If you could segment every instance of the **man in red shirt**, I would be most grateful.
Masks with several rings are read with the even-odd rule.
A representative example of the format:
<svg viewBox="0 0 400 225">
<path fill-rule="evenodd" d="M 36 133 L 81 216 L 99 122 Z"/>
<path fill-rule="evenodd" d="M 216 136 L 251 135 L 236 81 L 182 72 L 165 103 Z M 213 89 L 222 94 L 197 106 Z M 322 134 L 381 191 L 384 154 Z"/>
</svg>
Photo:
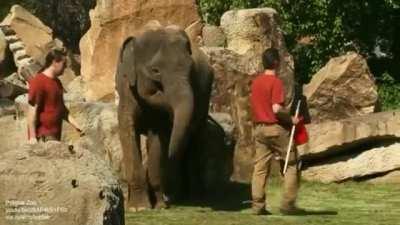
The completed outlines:
<svg viewBox="0 0 400 225">
<path fill-rule="evenodd" d="M 52 50 L 46 57 L 46 62 L 43 70 L 35 76 L 29 80 L 28 101 L 29 105 L 28 118 L 28 139 L 29 143 L 35 143 L 39 140 L 43 141 L 54 140 L 60 140 L 61 138 L 62 122 L 64 118 L 67 121 L 79 132 L 83 134 L 76 122 L 71 116 L 65 106 L 63 96 L 63 87 L 58 77 L 62 75 L 66 66 L 66 55 L 64 51 L 58 50 Z"/>
<path fill-rule="evenodd" d="M 276 154 L 284 159 L 286 155 L 286 151 L 289 144 L 290 134 L 290 127 L 298 123 L 299 119 L 291 116 L 284 106 L 284 89 L 282 81 L 276 76 L 276 70 L 279 66 L 280 60 L 278 50 L 271 48 L 263 52 L 262 59 L 265 71 L 256 77 L 253 81 L 251 87 L 251 99 L 250 97 L 253 119 L 255 126 L 254 134 L 256 141 L 256 148 L 254 170 L 252 180 L 252 206 L 254 213 L 258 215 L 267 214 L 265 199 L 265 192 L 266 184 L 270 171 L 271 161 Z M 298 191 L 300 174 L 297 165 L 297 151 L 294 145 L 290 155 L 289 164 L 284 179 L 284 191 L 280 211 L 284 214 L 296 214 L 304 211 L 296 207 L 295 203 Z"/>
</svg>

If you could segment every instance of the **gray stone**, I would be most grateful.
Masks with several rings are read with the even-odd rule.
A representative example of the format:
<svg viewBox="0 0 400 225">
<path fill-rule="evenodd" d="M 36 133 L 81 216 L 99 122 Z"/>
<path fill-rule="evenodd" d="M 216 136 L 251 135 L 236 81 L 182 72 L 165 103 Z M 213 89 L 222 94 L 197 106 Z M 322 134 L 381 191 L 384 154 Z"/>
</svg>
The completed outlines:
<svg viewBox="0 0 400 225">
<path fill-rule="evenodd" d="M 364 144 L 365 142 L 378 141 L 386 138 L 400 138 L 400 111 L 391 111 L 385 112 L 377 113 L 335 121 L 331 121 L 317 124 L 313 124 L 307 125 L 307 129 L 309 136 L 309 142 L 299 147 L 299 154 L 305 159 L 315 159 L 323 157 L 325 158 L 342 152 L 346 152 L 348 148 L 357 145 Z"/>
<path fill-rule="evenodd" d="M 378 93 L 374 78 L 369 69 L 366 60 L 360 55 L 354 52 L 350 52 L 345 55 L 331 59 L 326 66 L 321 69 L 304 88 L 304 94 L 307 98 L 312 120 L 316 123 L 332 120 L 336 120 L 373 113 L 378 100 Z"/>
<path fill-rule="evenodd" d="M 9 224 L 12 215 L 17 217 L 26 216 L 25 219 L 17 220 L 21 223 L 32 223 L 37 218 L 43 218 L 39 223 L 45 225 L 62 224 L 75 225 L 87 224 L 96 225 L 124 225 L 124 207 L 121 187 L 116 176 L 104 161 L 88 150 L 78 145 L 71 147 L 59 142 L 52 141 L 33 145 L 24 145 L 19 148 L 0 154 L 0 184 L 2 188 L 0 195 L 0 200 L 3 210 L 0 211 L 0 224 Z M 3 209 L 32 210 L 32 214 L 22 213 L 8 213 Z M 34 211 L 40 207 L 46 208 L 50 211 Z"/>
<path fill-rule="evenodd" d="M 331 158 L 330 160 L 310 167 L 303 171 L 303 177 L 308 180 L 319 181 L 324 183 L 341 182 L 348 180 L 359 179 L 364 177 L 400 169 L 400 143 L 396 143 L 389 146 L 370 149 L 361 153 L 349 154 L 344 156 Z"/>
<path fill-rule="evenodd" d="M 6 54 L 6 50 L 8 46 L 7 47 L 7 42 L 6 42 L 4 34 L 0 31 L 0 64 L 4 61 Z"/>
<path fill-rule="evenodd" d="M 10 100 L 6 99 L 0 99 L 0 117 L 7 115 L 15 115 L 16 111 L 14 102 Z"/>
<path fill-rule="evenodd" d="M 281 61 L 278 76 L 283 80 L 286 92 L 286 102 L 289 103 L 292 98 L 294 82 L 294 64 L 292 56 L 287 51 L 282 30 L 280 29 L 280 25 L 278 13 L 273 8 L 260 8 L 256 9 L 231 10 L 225 13 L 221 19 L 221 27 L 225 34 L 227 39 L 227 48 L 242 56 L 247 64 L 248 71 L 240 71 L 249 74 L 253 74 L 263 71 L 261 56 L 264 50 L 270 47 L 278 49 L 281 57 Z"/>
<path fill-rule="evenodd" d="M 65 101 L 70 101 L 70 102 L 74 101 L 79 102 L 85 101 L 84 94 L 85 89 L 84 91 L 85 85 L 84 87 L 84 82 L 81 76 L 78 76 L 68 83 L 69 84 L 65 87 L 66 91 L 66 94 L 65 92 L 64 97 Z"/>
<path fill-rule="evenodd" d="M 7 81 L 8 80 L 0 80 L 0 98 L 5 98 L 13 100 L 14 99 L 18 96 L 27 92 L 27 89 L 24 88 Z"/>
<path fill-rule="evenodd" d="M 226 42 L 226 38 L 224 33 L 221 28 L 217 27 L 218 26 L 207 25 L 203 27 L 202 34 L 203 45 L 207 47 L 225 47 Z"/>
<path fill-rule="evenodd" d="M 381 176 L 376 177 L 371 179 L 368 179 L 367 182 L 375 184 L 400 184 L 400 170 L 395 170 L 384 174 Z"/>
</svg>

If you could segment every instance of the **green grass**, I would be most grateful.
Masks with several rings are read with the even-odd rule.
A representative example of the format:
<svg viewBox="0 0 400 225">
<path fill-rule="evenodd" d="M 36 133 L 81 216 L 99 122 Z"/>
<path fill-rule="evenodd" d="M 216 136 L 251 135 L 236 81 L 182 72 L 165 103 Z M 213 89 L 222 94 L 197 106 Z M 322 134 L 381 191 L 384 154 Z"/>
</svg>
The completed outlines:
<svg viewBox="0 0 400 225">
<path fill-rule="evenodd" d="M 274 214 L 267 216 L 255 216 L 250 214 L 250 204 L 242 204 L 242 201 L 248 200 L 249 193 L 248 186 L 237 187 L 230 192 L 224 192 L 219 200 L 213 201 L 208 205 L 198 206 L 172 206 L 169 210 L 155 211 L 149 211 L 137 213 L 126 213 L 126 225 L 246 225 L 256 225 L 260 224 L 283 225 L 350 225 L 400 225 L 400 185 L 380 185 L 361 183 L 332 184 L 328 185 L 316 183 L 303 182 L 299 196 L 298 205 L 311 212 L 309 215 L 296 216 L 284 216 L 279 214 L 279 205 L 281 192 L 279 179 L 271 180 L 268 191 L 268 198 L 269 210 Z"/>
</svg>

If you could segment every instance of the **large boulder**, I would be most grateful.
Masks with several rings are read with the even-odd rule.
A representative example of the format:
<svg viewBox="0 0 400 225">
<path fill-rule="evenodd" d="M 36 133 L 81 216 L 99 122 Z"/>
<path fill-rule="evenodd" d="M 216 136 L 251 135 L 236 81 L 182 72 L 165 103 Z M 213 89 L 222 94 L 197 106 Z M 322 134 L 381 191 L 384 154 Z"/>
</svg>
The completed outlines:
<svg viewBox="0 0 400 225">
<path fill-rule="evenodd" d="M 99 103 L 77 102 L 67 102 L 66 104 L 71 114 L 77 121 L 85 133 L 85 137 L 80 137 L 79 133 L 68 124 L 64 123 L 63 128 L 62 141 L 72 144 L 80 143 L 93 152 L 95 152 L 102 158 L 109 163 L 110 167 L 119 174 L 121 172 L 122 152 L 118 131 L 117 108 L 113 103 Z"/>
<path fill-rule="evenodd" d="M 27 90 L 27 85 L 26 81 L 19 76 L 18 73 L 14 73 L 9 76 L 8 76 L 4 79 L 2 80 L 4 81 L 12 84 L 18 87 L 19 88 L 21 88 Z"/>
<path fill-rule="evenodd" d="M 77 102 L 81 102 L 85 101 L 84 95 L 85 87 L 84 82 L 82 78 L 82 76 L 78 76 L 68 83 L 68 84 L 65 88 L 66 93 L 64 93 L 64 100 L 66 101 L 73 102 L 73 101 Z"/>
<path fill-rule="evenodd" d="M 400 184 L 400 169 L 398 170 L 396 170 L 385 173 L 381 176 L 380 176 L 373 178 L 369 179 L 368 182 L 376 184 Z"/>
<path fill-rule="evenodd" d="M 105 162 L 90 151 L 80 146 L 70 146 L 57 142 L 52 141 L 35 145 L 25 145 L 19 148 L 0 154 L 0 184 L 2 188 L 0 195 L 1 208 L 0 219 L 0 224 L 10 224 L 16 221 L 30 223 L 40 220 L 40 224 L 70 224 L 78 225 L 82 224 L 105 225 L 124 225 L 124 205 L 121 187 L 115 175 Z"/>
<path fill-rule="evenodd" d="M 225 34 L 227 39 L 227 48 L 238 54 L 247 62 L 245 68 L 242 72 L 249 74 L 253 74 L 264 70 L 263 69 L 261 58 L 262 52 L 269 47 L 273 47 L 279 50 L 281 58 L 281 63 L 278 76 L 284 81 L 286 97 L 286 101 L 290 102 L 293 93 L 294 79 L 294 64 L 292 56 L 288 52 L 284 41 L 284 37 L 280 27 L 279 15 L 273 8 L 260 8 L 258 9 L 252 9 L 234 10 L 226 12 L 221 19 L 221 27 Z"/>
<path fill-rule="evenodd" d="M 132 1 L 124 0 L 98 0 L 96 8 L 90 12 L 91 23 L 91 27 L 81 40 L 80 45 L 82 62 L 81 73 L 88 88 L 84 96 L 90 101 L 95 100 L 112 101 L 114 97 L 114 78 L 119 50 L 124 40 L 128 37 L 137 34 L 148 21 L 153 20 L 157 20 L 164 24 L 175 24 L 180 26 L 186 28 L 200 20 L 197 7 L 194 0 L 178 0 L 166 1 L 150 0 L 146 1 L 136 0 Z"/>
<path fill-rule="evenodd" d="M 0 81 L 0 98 L 5 98 L 13 100 L 20 95 L 21 95 L 28 92 L 27 88 L 24 82 L 25 81 L 20 80 L 20 78 L 17 73 L 13 73 L 13 74 Z"/>
<path fill-rule="evenodd" d="M 202 47 L 202 49 L 208 57 L 208 61 L 214 70 L 215 78 L 211 101 L 211 107 L 210 111 L 213 113 L 225 113 L 231 115 L 233 121 L 234 127 L 233 135 L 236 143 L 233 160 L 234 165 L 232 178 L 237 181 L 246 182 L 250 181 L 251 175 L 253 168 L 254 147 L 253 130 L 253 126 L 249 101 L 251 80 L 254 79 L 254 73 L 250 73 L 249 66 L 249 59 L 230 49 L 219 47 Z M 293 84 L 293 76 L 287 82 Z M 261 57 L 261 53 L 259 53 L 256 57 Z M 286 78 L 291 77 L 286 75 Z M 251 53 L 255 55 L 256 53 Z"/>
<path fill-rule="evenodd" d="M 30 11 L 53 30 L 54 35 L 62 39 L 68 49 L 72 50 L 75 52 L 79 52 L 79 42 L 82 36 L 86 33 L 90 26 L 89 10 L 95 7 L 96 3 L 96 0 L 87 0 L 83 1 L 71 0 L 56 1 L 50 0 L 38 1 L 30 2 L 26 0 L 22 2 L 29 2 L 28 9 Z"/>
<path fill-rule="evenodd" d="M 3 33 L 1 31 L 0 34 L 0 64 L 5 60 L 7 47 L 7 42 Z"/>
<path fill-rule="evenodd" d="M 318 73 L 314 75 L 310 83 L 304 87 L 304 94 L 307 98 L 311 116 L 316 123 L 328 120 L 336 120 L 356 116 L 363 115 L 374 112 L 378 98 L 377 87 L 374 78 L 369 69 L 366 60 L 360 55 L 350 51 L 348 54 L 331 59 L 326 66 L 321 69 Z"/>
<path fill-rule="evenodd" d="M 0 141 L 1 145 L 0 150 L 0 154 L 16 149 L 20 149 L 20 147 L 27 143 L 27 132 L 28 134 L 26 119 L 15 115 L 14 112 L 8 113 L 11 111 L 7 110 L 8 112 L 0 117 L 0 126 L 2 130 L 0 134 Z M 12 107 L 10 104 L 8 107 Z"/>
<path fill-rule="evenodd" d="M 210 113 L 210 117 L 217 123 L 219 124 L 228 138 L 233 138 L 233 134 L 235 127 L 234 121 L 233 120 L 230 114 L 226 113 Z"/>
<path fill-rule="evenodd" d="M 45 63 L 45 57 L 50 50 L 56 48 L 60 49 L 64 47 L 64 44 L 59 40 L 53 38 L 53 31 L 45 25 L 36 17 L 19 5 L 14 5 L 11 9 L 9 15 L 1 22 L 0 33 L 2 33 L 13 56 L 13 62 L 8 61 L 6 63 L 11 65 L 4 65 L 5 68 L 16 66 L 20 77 L 26 81 L 37 73 Z M 64 75 L 60 78 L 64 86 L 65 86 L 76 77 L 76 74 L 71 67 L 71 60 L 68 60 L 68 65 L 64 72 Z"/>
<path fill-rule="evenodd" d="M 375 142 L 386 139 L 391 138 L 393 139 L 400 138 L 400 111 L 390 111 L 345 119 L 337 121 L 332 121 L 316 124 L 311 124 L 307 126 L 307 129 L 310 137 L 309 142 L 301 146 L 299 149 L 300 155 L 306 160 L 311 159 L 325 158 L 347 150 L 349 148 L 353 148 L 358 145 L 362 145 L 368 142 Z"/>
<path fill-rule="evenodd" d="M 208 47 L 204 46 L 200 48 L 208 57 L 208 60 L 211 65 L 213 65 L 217 63 L 220 64 L 222 63 L 224 65 L 228 68 L 239 72 L 244 75 L 250 75 L 248 72 L 247 74 L 248 68 L 247 69 L 248 63 L 247 59 L 243 57 L 237 53 L 233 51 L 223 47 Z"/>
<path fill-rule="evenodd" d="M 212 66 L 215 74 L 215 78 L 211 101 L 211 113 L 216 113 L 229 114 L 232 119 L 233 129 L 232 134 L 235 140 L 235 148 L 233 158 L 234 165 L 232 179 L 241 182 L 250 182 L 253 166 L 254 149 L 253 128 L 249 101 L 251 80 L 252 81 L 257 73 L 263 71 L 261 56 L 264 50 L 270 47 L 274 47 L 279 49 L 281 57 L 281 67 L 278 75 L 284 82 L 286 97 L 286 102 L 290 102 L 294 89 L 293 59 L 286 49 L 283 35 L 279 27 L 280 26 L 277 12 L 270 8 L 257 9 L 233 10 L 225 13 L 222 18 L 220 28 L 224 34 L 217 40 L 212 40 L 212 32 L 218 32 L 218 29 L 214 27 L 210 28 L 206 26 L 203 30 L 203 45 L 202 49 L 208 57 L 209 62 Z M 216 48 L 214 42 L 219 42 L 222 37 L 226 37 L 226 45 Z"/>
<path fill-rule="evenodd" d="M 17 37 L 21 39 L 25 46 L 26 55 L 27 54 L 31 56 L 35 59 L 43 65 L 45 60 L 44 57 L 48 50 L 56 45 L 53 39 L 53 34 L 51 29 L 45 25 L 40 20 L 25 9 L 18 5 L 14 5 L 11 9 L 9 15 L 2 21 L 1 25 L 6 25 L 10 27 L 15 32 Z"/>
<path fill-rule="evenodd" d="M 3 80 L 0 80 L 0 98 L 14 99 L 19 95 L 23 94 L 27 92 L 27 90 L 11 83 Z"/>
<path fill-rule="evenodd" d="M 249 101 L 250 87 L 251 81 L 253 77 L 238 70 L 245 65 L 240 56 L 230 50 L 219 48 L 203 48 L 209 57 L 209 64 L 213 67 L 215 76 L 210 109 L 212 115 L 230 115 L 231 122 L 228 123 L 230 132 L 235 140 L 235 147 L 233 157 L 233 172 L 232 176 L 233 180 L 246 182 L 250 180 L 253 166 L 252 162 L 254 154 L 253 141 L 252 135 L 253 125 L 251 121 L 251 117 Z M 220 119 L 223 124 L 230 121 L 225 119 L 225 123 Z"/>
<path fill-rule="evenodd" d="M 400 169 L 400 144 L 396 143 L 385 147 L 380 147 L 357 153 L 347 154 L 343 156 L 335 157 L 320 164 L 313 165 L 312 167 L 306 168 L 303 172 L 303 177 L 308 180 L 324 182 L 324 183 L 341 182 L 348 180 L 352 180 L 363 179 L 363 177 L 377 175 Z"/>
<path fill-rule="evenodd" d="M 341 182 L 349 180 L 367 180 L 373 178 L 380 182 L 396 182 L 396 176 L 389 172 L 400 169 L 400 146 L 399 142 L 400 138 L 400 111 L 389 111 L 345 119 L 337 121 L 331 121 L 308 125 L 309 142 L 299 147 L 299 152 L 301 156 L 304 167 L 304 176 L 306 180 L 319 181 L 327 183 L 334 182 Z M 386 175 L 387 174 L 386 178 L 377 178 Z"/>
<path fill-rule="evenodd" d="M 1 99 L 0 97 L 0 119 L 2 116 L 11 115 L 15 115 L 16 111 L 15 105 L 13 101 L 6 99 Z"/>
<path fill-rule="evenodd" d="M 207 47 L 225 47 L 226 42 L 226 38 L 224 33 L 222 29 L 220 27 L 211 25 L 207 25 L 203 27 L 202 32 L 202 44 Z"/>
</svg>

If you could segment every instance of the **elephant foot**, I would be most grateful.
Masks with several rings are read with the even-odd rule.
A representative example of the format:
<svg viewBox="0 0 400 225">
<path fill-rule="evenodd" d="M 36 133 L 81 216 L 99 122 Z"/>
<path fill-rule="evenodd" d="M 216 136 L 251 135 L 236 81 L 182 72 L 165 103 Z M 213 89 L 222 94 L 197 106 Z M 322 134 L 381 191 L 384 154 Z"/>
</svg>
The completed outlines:
<svg viewBox="0 0 400 225">
<path fill-rule="evenodd" d="M 170 208 L 168 207 L 170 206 L 163 201 L 161 202 L 157 202 L 154 207 L 154 209 L 161 210 Z"/>
<path fill-rule="evenodd" d="M 155 202 L 154 209 L 168 209 L 169 207 L 168 203 L 167 205 L 165 198 L 164 200 L 164 193 L 163 195 L 160 191 L 158 194 L 157 192 L 155 198 L 156 196 Z"/>
<path fill-rule="evenodd" d="M 138 212 L 150 209 L 152 208 L 151 204 L 149 199 L 148 192 L 144 190 L 133 190 L 135 191 L 130 190 L 129 197 L 127 204 L 127 207 L 126 207 L 129 212 Z"/>
<path fill-rule="evenodd" d="M 127 211 L 133 213 L 145 211 L 150 210 L 150 208 L 142 207 L 128 207 Z"/>
</svg>

